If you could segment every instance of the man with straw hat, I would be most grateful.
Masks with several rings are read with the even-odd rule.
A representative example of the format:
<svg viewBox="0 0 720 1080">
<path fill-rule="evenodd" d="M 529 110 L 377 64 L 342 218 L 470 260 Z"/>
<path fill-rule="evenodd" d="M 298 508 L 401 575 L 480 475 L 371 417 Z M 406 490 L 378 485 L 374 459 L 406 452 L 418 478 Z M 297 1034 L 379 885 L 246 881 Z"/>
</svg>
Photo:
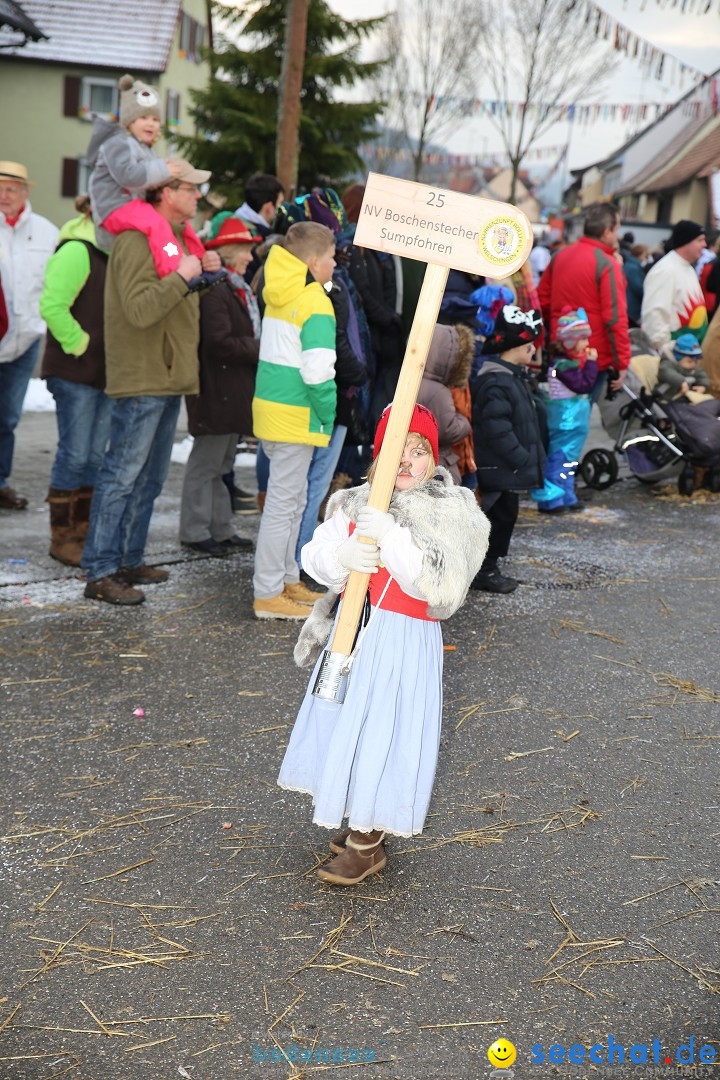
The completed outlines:
<svg viewBox="0 0 720 1080">
<path fill-rule="evenodd" d="M 0 162 L 0 278 L 9 314 L 9 328 L 0 345 L 0 510 L 21 510 L 26 508 L 27 500 L 7 484 L 11 472 L 14 448 L 14 432 L 19 421 L 28 384 L 37 362 L 40 344 L 46 328 L 39 312 L 39 297 L 42 290 L 46 263 L 56 246 L 58 229 L 47 219 L 33 212 L 28 197 L 31 184 L 25 164 L 6 160 Z"/>
</svg>

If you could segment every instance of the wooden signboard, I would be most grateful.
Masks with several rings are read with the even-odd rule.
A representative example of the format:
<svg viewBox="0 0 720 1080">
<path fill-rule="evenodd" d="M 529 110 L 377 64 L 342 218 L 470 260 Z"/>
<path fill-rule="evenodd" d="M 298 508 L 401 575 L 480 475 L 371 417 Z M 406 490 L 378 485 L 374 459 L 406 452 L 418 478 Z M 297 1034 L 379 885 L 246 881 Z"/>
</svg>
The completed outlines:
<svg viewBox="0 0 720 1080">
<path fill-rule="evenodd" d="M 355 244 L 428 263 L 423 282 L 368 503 L 383 512 L 388 509 L 450 267 L 480 275 L 503 279 L 523 265 L 532 245 L 532 229 L 524 214 L 512 205 L 372 173 L 367 182 L 354 240 Z M 343 670 L 343 659 L 351 653 L 370 577 L 353 570 L 349 577 L 333 638 L 323 661 L 314 692 L 320 696 L 333 697 L 334 674 Z"/>
<path fill-rule="evenodd" d="M 533 233 L 525 215 L 512 205 L 371 173 L 368 179 L 354 239 L 354 244 L 426 262 L 466 271 L 474 274 L 499 278 L 510 276 L 524 263 L 531 249 Z"/>
</svg>

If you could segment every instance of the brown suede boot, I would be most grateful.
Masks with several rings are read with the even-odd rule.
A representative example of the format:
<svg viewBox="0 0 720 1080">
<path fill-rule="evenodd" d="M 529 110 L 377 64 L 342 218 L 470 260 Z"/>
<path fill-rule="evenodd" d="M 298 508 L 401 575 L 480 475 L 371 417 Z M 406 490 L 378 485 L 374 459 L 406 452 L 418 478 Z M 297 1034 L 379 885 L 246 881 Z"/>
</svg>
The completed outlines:
<svg viewBox="0 0 720 1080">
<path fill-rule="evenodd" d="M 68 566 L 80 567 L 83 545 L 77 537 L 73 523 L 73 501 L 75 494 L 75 490 L 67 490 L 55 489 L 50 487 L 46 499 L 50 508 L 50 520 L 51 542 L 49 550 L 50 556 Z"/>
<path fill-rule="evenodd" d="M 345 847 L 339 855 L 316 871 L 316 875 L 319 879 L 328 883 L 343 886 L 351 886 L 359 883 L 369 876 L 379 873 L 386 866 L 387 862 L 383 841 L 385 833 L 377 830 L 368 834 L 354 831 L 350 831 L 345 840 Z M 334 840 L 340 839 L 339 835 Z"/>
<path fill-rule="evenodd" d="M 77 489 L 74 493 L 72 515 L 73 524 L 76 536 L 79 541 L 83 544 L 88 531 L 92 498 L 94 489 L 88 486 Z"/>
</svg>

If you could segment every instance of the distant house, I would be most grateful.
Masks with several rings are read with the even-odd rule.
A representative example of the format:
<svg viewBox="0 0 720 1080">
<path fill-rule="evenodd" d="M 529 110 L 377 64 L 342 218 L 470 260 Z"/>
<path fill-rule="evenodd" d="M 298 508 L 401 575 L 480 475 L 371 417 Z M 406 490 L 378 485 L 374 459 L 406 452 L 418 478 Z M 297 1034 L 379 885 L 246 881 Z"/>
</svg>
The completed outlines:
<svg viewBox="0 0 720 1080">
<path fill-rule="evenodd" d="M 711 191 L 712 176 L 720 173 L 720 113 L 690 126 L 633 176 L 620 184 L 617 193 L 624 217 L 638 220 L 670 224 L 682 219 L 694 220 L 707 227 L 717 227 L 720 223 L 720 205 L 713 206 Z"/>
<path fill-rule="evenodd" d="M 532 191 L 532 182 L 528 172 L 521 169 L 517 178 L 514 205 L 524 213 L 531 222 L 538 222 L 542 208 L 541 204 Z M 508 166 L 495 172 L 490 179 L 486 180 L 485 187 L 479 194 L 503 202 L 509 201 L 512 176 L 512 168 Z"/>
<path fill-rule="evenodd" d="M 634 136 L 608 157 L 582 170 L 574 170 L 575 183 L 571 186 L 581 207 L 602 199 L 614 199 L 619 203 L 623 221 L 666 227 L 683 218 L 695 220 L 708 227 L 717 226 L 720 215 L 720 187 L 713 201 L 712 191 L 720 170 L 720 114 L 718 110 L 718 94 L 720 90 L 719 71 L 690 91 L 663 115 Z"/>
<path fill-rule="evenodd" d="M 210 68 L 200 49 L 212 43 L 208 0 L 26 0 L 22 0 L 22 12 L 45 37 L 18 45 L 18 35 L 0 18 L 0 98 L 3 116 L 2 158 L 24 163 L 36 185 L 31 195 L 34 209 L 60 225 L 74 214 L 73 198 L 87 189 L 88 171 L 85 156 L 93 113 L 112 117 L 118 108 L 118 79 L 126 72 L 160 88 L 165 124 L 182 134 L 192 134 L 195 126 L 189 116 L 190 90 L 207 86 Z M 167 155 L 168 147 L 160 142 L 156 152 Z"/>
</svg>

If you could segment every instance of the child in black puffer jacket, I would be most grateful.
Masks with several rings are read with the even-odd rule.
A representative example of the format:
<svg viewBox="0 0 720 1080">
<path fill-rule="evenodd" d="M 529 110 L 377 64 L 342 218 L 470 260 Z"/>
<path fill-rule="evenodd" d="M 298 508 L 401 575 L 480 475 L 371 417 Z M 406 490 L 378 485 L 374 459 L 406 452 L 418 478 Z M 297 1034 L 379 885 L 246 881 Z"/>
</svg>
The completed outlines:
<svg viewBox="0 0 720 1080">
<path fill-rule="evenodd" d="M 510 593 L 517 587 L 517 581 L 500 573 L 497 563 L 498 558 L 506 556 L 519 509 L 519 492 L 543 484 L 545 455 L 537 400 L 532 392 L 527 366 L 536 352 L 534 343 L 542 328 L 541 312 L 534 310 L 524 312 L 515 306 L 498 301 L 494 329 L 482 348 L 487 357 L 472 387 L 472 420 L 479 492 L 482 496 L 482 508 L 492 525 L 487 556 L 470 587 L 494 593 Z"/>
</svg>

